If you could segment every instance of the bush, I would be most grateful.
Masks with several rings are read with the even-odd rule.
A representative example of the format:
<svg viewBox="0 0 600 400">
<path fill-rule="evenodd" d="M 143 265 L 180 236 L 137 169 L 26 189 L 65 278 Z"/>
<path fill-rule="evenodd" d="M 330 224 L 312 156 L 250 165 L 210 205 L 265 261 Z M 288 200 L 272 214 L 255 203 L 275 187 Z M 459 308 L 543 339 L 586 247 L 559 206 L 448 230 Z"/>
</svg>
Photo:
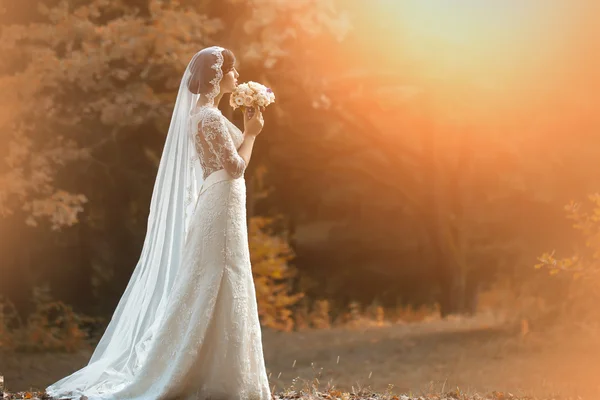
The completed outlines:
<svg viewBox="0 0 600 400">
<path fill-rule="evenodd" d="M 301 293 L 291 294 L 293 279 L 298 271 L 288 263 L 293 257 L 292 250 L 285 235 L 277 235 L 270 231 L 269 227 L 275 221 L 271 218 L 259 217 L 252 217 L 249 223 L 249 243 L 252 267 L 256 289 L 259 315 L 262 325 L 276 330 L 289 331 L 294 328 L 293 312 L 291 307 L 299 301 L 305 294 Z"/>
<path fill-rule="evenodd" d="M 554 252 L 546 253 L 539 257 L 539 262 L 535 267 L 539 269 L 545 269 L 553 278 L 561 283 L 561 294 L 554 293 L 554 305 L 556 314 L 563 322 L 567 320 L 574 323 L 596 324 L 600 323 L 600 314 L 598 308 L 600 298 L 600 194 L 595 194 L 588 197 L 591 203 L 591 211 L 584 211 L 582 205 L 574 202 L 565 207 L 569 219 L 574 221 L 573 227 L 582 234 L 582 244 L 572 256 L 564 258 L 557 258 Z"/>
<path fill-rule="evenodd" d="M 75 313 L 71 307 L 59 301 L 53 301 L 48 294 L 48 287 L 34 287 L 32 299 L 35 305 L 34 312 L 29 315 L 24 324 L 13 304 L 9 301 L 0 298 L 0 349 L 4 349 L 20 351 L 62 351 L 73 352 L 89 346 L 87 340 L 89 336 L 83 327 L 87 324 L 96 323 L 96 319 Z"/>
</svg>

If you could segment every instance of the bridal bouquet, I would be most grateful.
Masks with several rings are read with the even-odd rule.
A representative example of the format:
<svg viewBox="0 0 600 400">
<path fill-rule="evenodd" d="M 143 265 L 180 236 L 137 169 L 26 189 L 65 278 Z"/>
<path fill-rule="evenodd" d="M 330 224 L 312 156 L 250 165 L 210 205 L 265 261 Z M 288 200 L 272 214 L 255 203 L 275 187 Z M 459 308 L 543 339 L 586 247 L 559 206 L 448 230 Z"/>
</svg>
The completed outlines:
<svg viewBox="0 0 600 400">
<path fill-rule="evenodd" d="M 248 82 L 239 84 L 231 94 L 230 99 L 230 105 L 235 109 L 240 107 L 244 110 L 245 108 L 250 109 L 267 106 L 275 101 L 275 95 L 271 89 L 257 82 L 250 81 Z"/>
</svg>

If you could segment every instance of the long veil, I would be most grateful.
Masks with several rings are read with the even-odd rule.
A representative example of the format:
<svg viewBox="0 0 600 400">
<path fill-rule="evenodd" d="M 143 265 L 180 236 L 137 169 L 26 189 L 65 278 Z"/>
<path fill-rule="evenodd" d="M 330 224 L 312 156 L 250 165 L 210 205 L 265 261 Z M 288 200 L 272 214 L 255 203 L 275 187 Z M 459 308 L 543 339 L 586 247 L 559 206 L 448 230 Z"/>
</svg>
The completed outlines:
<svg viewBox="0 0 600 400">
<path fill-rule="evenodd" d="M 211 101 L 219 92 L 219 84 L 222 77 L 223 47 L 213 46 L 202 50 L 194 55 L 187 67 L 182 78 L 152 193 L 146 235 L 140 257 L 127 286 L 102 337 L 85 367 L 49 386 L 46 390 L 49 395 L 58 397 L 69 394 L 99 394 L 113 392 L 129 381 L 143 362 L 154 333 L 162 320 L 173 283 L 180 267 L 183 248 L 203 177 L 202 168 L 195 149 L 193 136 L 191 132 L 190 118 L 199 96 L 195 90 L 197 82 L 203 82 L 207 76 L 212 77 L 207 97 Z"/>
</svg>

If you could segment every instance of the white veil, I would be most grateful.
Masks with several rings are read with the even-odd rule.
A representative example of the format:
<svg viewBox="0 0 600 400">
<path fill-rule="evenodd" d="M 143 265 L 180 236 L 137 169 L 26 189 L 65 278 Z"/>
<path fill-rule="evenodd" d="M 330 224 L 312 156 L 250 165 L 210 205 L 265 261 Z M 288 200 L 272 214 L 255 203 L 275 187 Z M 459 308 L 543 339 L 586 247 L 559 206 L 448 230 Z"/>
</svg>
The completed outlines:
<svg viewBox="0 0 600 400">
<path fill-rule="evenodd" d="M 87 366 L 49 386 L 46 390 L 49 395 L 57 397 L 73 394 L 93 394 L 110 393 L 129 380 L 145 358 L 147 347 L 157 326 L 161 323 L 174 280 L 180 267 L 183 248 L 203 177 L 202 169 L 196 152 L 189 118 L 195 107 L 201 90 L 211 102 L 218 94 L 222 77 L 223 48 L 215 46 L 203 49 L 194 55 L 187 67 L 181 81 L 177 98 L 161 158 L 152 194 L 146 234 L 140 258 L 112 317 Z M 207 78 L 211 78 L 206 88 Z"/>
</svg>

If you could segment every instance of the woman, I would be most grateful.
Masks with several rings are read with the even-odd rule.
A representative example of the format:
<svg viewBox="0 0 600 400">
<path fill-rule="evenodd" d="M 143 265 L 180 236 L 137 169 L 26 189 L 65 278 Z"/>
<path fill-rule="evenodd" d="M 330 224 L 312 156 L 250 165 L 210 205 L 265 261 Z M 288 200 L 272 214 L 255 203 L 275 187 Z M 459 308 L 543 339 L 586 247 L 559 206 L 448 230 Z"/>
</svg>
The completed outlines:
<svg viewBox="0 0 600 400">
<path fill-rule="evenodd" d="M 252 117 L 244 115 L 244 133 L 222 115 L 217 107 L 223 95 L 234 90 L 239 75 L 234 66 L 235 58 L 231 51 L 214 46 L 202 50 L 193 57 L 184 73 L 160 163 L 151 201 L 146 237 L 139 262 L 108 326 L 87 366 L 49 386 L 46 390 L 51 397 L 123 400 L 271 399 L 264 361 L 254 283 L 252 277 L 246 223 L 244 171 L 250 160 L 254 142 L 264 125 L 260 108 Z"/>
</svg>

